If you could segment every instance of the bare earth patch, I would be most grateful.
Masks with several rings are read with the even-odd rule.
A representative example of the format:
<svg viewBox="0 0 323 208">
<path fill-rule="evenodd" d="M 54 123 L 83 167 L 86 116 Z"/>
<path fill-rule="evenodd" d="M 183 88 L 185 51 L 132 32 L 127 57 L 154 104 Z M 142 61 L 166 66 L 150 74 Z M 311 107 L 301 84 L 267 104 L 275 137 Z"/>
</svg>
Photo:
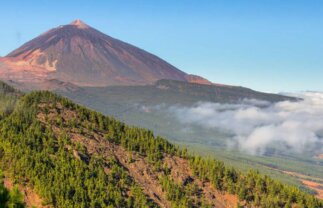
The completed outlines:
<svg viewBox="0 0 323 208">
<path fill-rule="evenodd" d="M 51 206 L 43 206 L 41 197 L 40 197 L 30 188 L 26 186 L 20 185 L 18 187 L 19 191 L 23 194 L 24 200 L 25 203 L 28 208 L 30 208 L 34 206 L 38 208 L 48 208 Z M 5 177 L 4 180 L 4 184 L 7 189 L 12 190 L 14 186 L 14 185 L 11 180 L 7 177 Z"/>
<path fill-rule="evenodd" d="M 317 195 L 316 195 L 319 199 L 323 199 L 323 183 L 319 183 L 307 180 L 301 180 L 303 184 L 312 189 L 316 191 L 317 193 Z"/>
</svg>

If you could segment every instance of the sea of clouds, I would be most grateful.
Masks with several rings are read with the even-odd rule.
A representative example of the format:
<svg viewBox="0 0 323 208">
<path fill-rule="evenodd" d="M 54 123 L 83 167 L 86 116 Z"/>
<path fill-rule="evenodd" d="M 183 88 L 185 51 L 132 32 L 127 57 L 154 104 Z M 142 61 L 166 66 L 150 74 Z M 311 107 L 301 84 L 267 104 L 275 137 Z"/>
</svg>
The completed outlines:
<svg viewBox="0 0 323 208">
<path fill-rule="evenodd" d="M 227 145 L 231 148 L 237 148 L 245 152 L 252 154 L 264 154 L 270 148 L 275 148 L 281 151 L 290 151 L 299 153 L 312 151 L 314 154 L 323 153 L 323 93 L 319 92 L 307 92 L 299 94 L 292 95 L 304 99 L 296 102 L 288 101 L 279 102 L 273 104 L 265 101 L 255 100 L 244 100 L 237 104 L 226 104 L 203 102 L 198 103 L 191 107 L 172 106 L 167 109 L 180 123 L 188 125 L 191 124 L 198 125 L 204 128 L 209 128 L 222 130 L 228 132 L 232 135 L 228 140 Z"/>
</svg>

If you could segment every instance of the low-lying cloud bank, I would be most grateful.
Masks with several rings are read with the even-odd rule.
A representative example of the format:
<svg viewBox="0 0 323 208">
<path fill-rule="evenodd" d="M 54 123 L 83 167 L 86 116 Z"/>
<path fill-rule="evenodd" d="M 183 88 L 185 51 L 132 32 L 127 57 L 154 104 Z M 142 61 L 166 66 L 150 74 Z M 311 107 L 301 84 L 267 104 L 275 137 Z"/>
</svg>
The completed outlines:
<svg viewBox="0 0 323 208">
<path fill-rule="evenodd" d="M 181 123 L 198 125 L 205 128 L 215 128 L 229 133 L 233 135 L 228 141 L 228 147 L 234 148 L 238 148 L 243 151 L 253 154 L 264 154 L 270 149 L 274 149 L 290 151 L 301 153 L 305 151 L 310 151 L 318 153 L 323 153 L 323 93 L 313 92 L 305 92 L 307 93 L 293 95 L 304 99 L 298 102 L 293 102 L 287 101 L 271 104 L 265 101 L 253 100 L 245 100 L 238 104 L 200 103 L 192 107 L 183 107 L 175 106 L 168 108 L 169 112 L 177 118 Z"/>
</svg>

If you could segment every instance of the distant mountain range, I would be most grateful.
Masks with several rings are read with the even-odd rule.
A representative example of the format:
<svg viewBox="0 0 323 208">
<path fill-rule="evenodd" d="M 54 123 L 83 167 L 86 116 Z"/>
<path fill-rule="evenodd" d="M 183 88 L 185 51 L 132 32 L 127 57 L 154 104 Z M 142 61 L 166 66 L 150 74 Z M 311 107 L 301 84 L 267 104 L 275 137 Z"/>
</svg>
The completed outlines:
<svg viewBox="0 0 323 208">
<path fill-rule="evenodd" d="M 167 79 L 206 84 L 211 84 L 208 80 L 194 75 L 190 75 L 180 70 L 156 56 L 136 47 L 106 35 L 82 22 L 81 20 L 75 20 L 70 24 L 57 27 L 44 33 L 13 51 L 5 57 L 0 59 L 1 65 L 0 77 L 7 80 L 12 80 L 29 83 L 43 83 L 47 80 L 55 79 L 81 86 L 95 86 L 128 85 L 142 85 L 151 84 L 160 79 Z"/>
</svg>

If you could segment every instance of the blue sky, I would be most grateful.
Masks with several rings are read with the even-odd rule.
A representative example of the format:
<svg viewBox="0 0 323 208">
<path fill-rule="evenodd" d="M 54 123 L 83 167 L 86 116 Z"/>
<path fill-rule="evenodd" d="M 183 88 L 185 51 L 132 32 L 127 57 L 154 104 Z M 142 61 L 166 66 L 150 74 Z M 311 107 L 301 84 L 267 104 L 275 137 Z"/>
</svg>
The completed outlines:
<svg viewBox="0 0 323 208">
<path fill-rule="evenodd" d="M 185 72 L 201 75 L 214 82 L 244 86 L 259 90 L 271 92 L 316 90 L 323 91 L 323 1 L 317 0 L 254 0 L 201 0 L 197 1 L 181 0 L 176 1 L 172 0 L 102 1 L 61 1 L 32 0 L 26 1 L 11 0 L 1 2 L 0 11 L 0 57 L 5 55 L 25 42 L 53 27 L 68 23 L 77 18 L 109 35 L 135 45 L 161 57 Z"/>
</svg>

